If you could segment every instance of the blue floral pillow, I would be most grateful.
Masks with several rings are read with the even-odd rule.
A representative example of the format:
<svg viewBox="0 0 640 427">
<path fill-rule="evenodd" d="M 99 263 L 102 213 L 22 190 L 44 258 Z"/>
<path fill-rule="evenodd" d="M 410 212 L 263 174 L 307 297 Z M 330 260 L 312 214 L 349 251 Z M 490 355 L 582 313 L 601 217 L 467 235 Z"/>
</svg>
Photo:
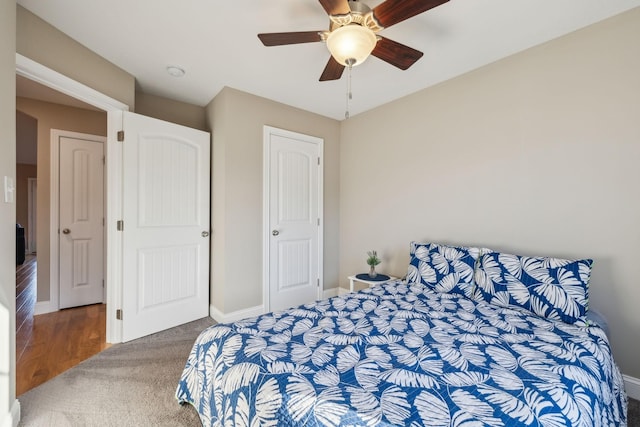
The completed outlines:
<svg viewBox="0 0 640 427">
<path fill-rule="evenodd" d="M 407 274 L 407 281 L 421 283 L 439 292 L 460 294 L 472 299 L 474 298 L 474 273 L 475 265 L 483 249 L 477 248 L 450 246 L 433 243 L 423 243 L 411 242 L 410 253 L 410 261 Z"/>
<path fill-rule="evenodd" d="M 482 255 L 479 259 L 479 264 L 475 274 L 475 280 L 478 294 L 487 302 L 506 307 L 523 308 L 543 317 L 560 320 L 566 323 L 574 323 L 584 317 L 588 309 L 588 286 L 593 261 L 589 259 L 577 260 L 569 260 L 545 257 L 530 257 L 493 252 Z"/>
</svg>

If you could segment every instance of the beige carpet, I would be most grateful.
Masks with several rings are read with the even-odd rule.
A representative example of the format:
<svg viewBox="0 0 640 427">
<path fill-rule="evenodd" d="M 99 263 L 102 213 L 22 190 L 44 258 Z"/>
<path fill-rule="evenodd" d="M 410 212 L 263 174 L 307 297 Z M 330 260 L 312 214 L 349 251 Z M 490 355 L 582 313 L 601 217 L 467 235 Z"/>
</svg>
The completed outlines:
<svg viewBox="0 0 640 427">
<path fill-rule="evenodd" d="M 174 396 L 179 378 L 192 345 L 200 331 L 214 323 L 212 319 L 206 318 L 127 343 L 116 345 L 85 361 L 48 382 L 18 397 L 21 404 L 22 417 L 19 426 L 65 427 L 70 426 L 192 426 L 196 427 L 201 425 L 196 412 L 190 405 L 180 406 Z M 640 427 L 640 402 L 629 398 L 628 427 Z"/>
<path fill-rule="evenodd" d="M 127 343 L 115 345 L 38 387 L 18 396 L 21 406 L 21 426 L 65 427 L 70 426 L 201 426 L 196 411 L 190 405 L 180 406 L 174 396 L 181 373 L 192 345 L 200 331 L 215 322 L 210 318 L 206 318 Z"/>
<path fill-rule="evenodd" d="M 628 427 L 640 427 L 640 401 L 629 398 L 628 411 Z"/>
</svg>

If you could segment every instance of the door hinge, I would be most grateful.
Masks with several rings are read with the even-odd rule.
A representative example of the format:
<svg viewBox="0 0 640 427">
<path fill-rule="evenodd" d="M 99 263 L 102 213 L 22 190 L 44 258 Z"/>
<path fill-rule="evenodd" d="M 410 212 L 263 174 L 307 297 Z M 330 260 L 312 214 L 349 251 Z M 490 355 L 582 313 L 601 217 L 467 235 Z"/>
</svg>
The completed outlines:
<svg viewBox="0 0 640 427">
<path fill-rule="evenodd" d="M 123 316 L 122 310 L 121 309 L 117 309 L 116 312 L 116 319 L 118 320 L 122 320 Z"/>
<path fill-rule="evenodd" d="M 320 165 L 320 157 L 318 157 L 317 160 L 317 164 Z"/>
<path fill-rule="evenodd" d="M 104 166 L 106 164 L 106 160 L 104 155 L 102 158 L 103 164 Z"/>
<path fill-rule="evenodd" d="M 125 135 L 124 130 L 121 130 L 117 132 L 117 141 L 119 142 L 123 142 L 124 140 Z"/>
<path fill-rule="evenodd" d="M 117 223 L 117 231 L 123 231 L 124 227 L 124 223 L 123 220 L 118 220 Z"/>
<path fill-rule="evenodd" d="M 102 286 L 104 289 L 104 278 L 102 281 Z"/>
<path fill-rule="evenodd" d="M 320 218 L 317 218 L 317 225 L 320 226 Z"/>
<path fill-rule="evenodd" d="M 317 278 L 317 286 L 319 289 L 320 285 L 319 278 Z"/>
</svg>

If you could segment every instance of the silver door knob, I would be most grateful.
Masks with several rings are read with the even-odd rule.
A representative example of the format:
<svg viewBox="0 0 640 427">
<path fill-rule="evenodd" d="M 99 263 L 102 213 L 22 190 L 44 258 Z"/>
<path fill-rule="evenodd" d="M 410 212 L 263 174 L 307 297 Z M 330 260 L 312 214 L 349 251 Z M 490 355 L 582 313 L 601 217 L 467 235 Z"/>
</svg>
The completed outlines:
<svg viewBox="0 0 640 427">
<path fill-rule="evenodd" d="M 66 234 L 70 234 L 70 229 L 66 228 L 65 227 L 62 231 L 62 233 L 66 235 Z"/>
<path fill-rule="evenodd" d="M 277 236 L 279 235 L 279 231 L 277 230 L 273 230 L 272 233 L 273 236 Z"/>
<path fill-rule="evenodd" d="M 203 236 L 201 237 L 207 237 L 209 236 L 209 232 L 207 231 L 202 231 L 201 235 Z"/>
</svg>

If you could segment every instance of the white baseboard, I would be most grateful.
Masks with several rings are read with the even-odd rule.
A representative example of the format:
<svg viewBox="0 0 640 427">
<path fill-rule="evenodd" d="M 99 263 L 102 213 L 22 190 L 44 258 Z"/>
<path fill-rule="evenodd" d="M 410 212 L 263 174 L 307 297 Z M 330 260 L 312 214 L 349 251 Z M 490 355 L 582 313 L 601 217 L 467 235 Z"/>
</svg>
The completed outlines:
<svg viewBox="0 0 640 427">
<path fill-rule="evenodd" d="M 228 313 L 224 313 L 213 305 L 210 305 L 209 312 L 211 317 L 219 323 L 226 323 L 233 322 L 247 318 L 257 316 L 265 313 L 264 307 L 262 305 L 249 308 Z M 350 290 L 340 287 L 337 287 L 329 289 L 323 291 L 322 298 L 325 299 L 340 295 L 348 294 Z"/>
<path fill-rule="evenodd" d="M 0 426 L 3 427 L 17 427 L 20 420 L 21 415 L 20 408 L 20 404 L 18 400 L 15 400 L 11 408 L 11 411 L 5 415 Z"/>
<path fill-rule="evenodd" d="M 625 386 L 625 390 L 628 397 L 638 400 L 640 400 L 640 379 L 626 375 L 623 375 Z"/>
<path fill-rule="evenodd" d="M 21 409 L 20 402 L 16 399 L 13 404 L 11 412 L 13 421 L 12 427 L 17 427 L 19 423 L 21 416 Z"/>
<path fill-rule="evenodd" d="M 340 288 L 336 287 L 334 288 L 323 290 L 322 298 L 325 299 L 326 299 L 340 295 L 339 294 L 339 289 Z"/>
<path fill-rule="evenodd" d="M 336 296 L 344 295 L 349 293 L 349 290 L 344 288 L 339 287 L 335 287 L 335 288 L 328 289 L 323 291 L 323 293 L 322 297 L 325 299 L 330 298 Z"/>
<path fill-rule="evenodd" d="M 233 322 L 247 318 L 257 316 L 264 313 L 264 308 L 262 305 L 236 311 L 228 313 L 224 313 L 211 304 L 210 306 L 210 316 L 219 323 L 226 323 Z"/>
<path fill-rule="evenodd" d="M 58 311 L 58 309 L 53 307 L 51 301 L 38 301 L 35 303 L 34 310 L 34 315 L 46 314 L 47 313 Z"/>
</svg>

